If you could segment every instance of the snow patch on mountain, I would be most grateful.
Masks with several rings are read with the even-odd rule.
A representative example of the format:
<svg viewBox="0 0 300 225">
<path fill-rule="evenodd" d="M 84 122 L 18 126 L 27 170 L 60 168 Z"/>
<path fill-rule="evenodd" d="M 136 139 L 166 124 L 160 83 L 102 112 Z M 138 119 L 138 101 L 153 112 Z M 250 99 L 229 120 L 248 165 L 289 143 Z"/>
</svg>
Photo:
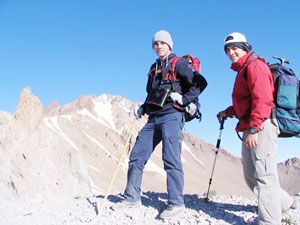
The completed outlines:
<svg viewBox="0 0 300 225">
<path fill-rule="evenodd" d="M 110 127 L 116 130 L 114 119 L 112 111 L 112 107 L 111 103 L 107 97 L 108 96 L 102 96 L 102 98 L 97 98 L 93 100 L 94 106 L 94 110 L 99 118 L 103 119 L 108 125 Z"/>
<path fill-rule="evenodd" d="M 110 153 L 109 150 L 108 150 L 102 145 L 93 137 L 92 137 L 85 132 L 83 132 L 84 134 L 85 135 L 92 141 L 98 145 L 105 153 L 107 156 L 112 157 L 112 159 L 116 160 L 117 162 L 118 160 L 118 158 L 117 158 Z"/>
<path fill-rule="evenodd" d="M 79 151 L 79 149 L 77 145 L 62 131 L 58 124 L 57 117 L 48 117 L 50 118 L 45 118 L 44 120 L 47 127 L 48 127 L 59 135 L 64 139 L 73 147 L 78 151 Z"/>
<path fill-rule="evenodd" d="M 203 166 L 205 166 L 205 164 L 194 155 L 191 150 L 185 142 L 182 142 L 182 148 L 189 153 L 196 162 Z M 186 160 L 182 158 L 183 162 L 184 161 Z"/>
</svg>

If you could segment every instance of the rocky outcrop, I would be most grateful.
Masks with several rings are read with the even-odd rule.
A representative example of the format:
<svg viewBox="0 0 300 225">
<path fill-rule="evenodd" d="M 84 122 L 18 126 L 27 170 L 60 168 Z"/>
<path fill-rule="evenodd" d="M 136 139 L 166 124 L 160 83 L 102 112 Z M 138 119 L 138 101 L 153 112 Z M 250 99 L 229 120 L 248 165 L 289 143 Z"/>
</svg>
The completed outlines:
<svg viewBox="0 0 300 225">
<path fill-rule="evenodd" d="M 299 169 L 300 169 L 300 159 L 296 157 L 289 159 L 284 162 L 283 164 L 286 166 L 291 167 L 289 166 L 295 167 Z"/>
<path fill-rule="evenodd" d="M 17 121 L 21 123 L 25 126 L 29 128 L 29 129 L 37 126 L 42 122 L 43 116 L 43 107 L 41 102 L 38 98 L 38 97 L 32 95 L 31 93 L 31 89 L 28 87 L 23 89 L 20 98 L 19 102 L 16 109 L 16 113 L 15 117 Z"/>
</svg>

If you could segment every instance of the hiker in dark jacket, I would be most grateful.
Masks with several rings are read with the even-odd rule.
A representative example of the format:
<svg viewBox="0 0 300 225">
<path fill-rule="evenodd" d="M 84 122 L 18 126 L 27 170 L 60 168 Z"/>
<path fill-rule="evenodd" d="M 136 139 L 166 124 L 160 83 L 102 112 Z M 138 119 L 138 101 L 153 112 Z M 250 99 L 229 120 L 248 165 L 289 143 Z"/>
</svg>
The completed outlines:
<svg viewBox="0 0 300 225">
<path fill-rule="evenodd" d="M 172 53 L 173 43 L 171 36 L 167 31 L 161 30 L 154 34 L 152 42 L 152 46 L 158 57 L 155 63 L 151 66 L 146 89 L 148 94 L 146 99 L 143 105 L 136 109 L 135 114 L 138 119 L 145 114 L 149 115 L 147 122 L 138 135 L 137 139 L 130 156 L 127 181 L 127 185 L 124 194 L 125 199 L 114 208 L 125 207 L 133 207 L 141 204 L 141 186 L 143 170 L 153 151 L 158 144 L 162 141 L 162 157 L 167 178 L 168 206 L 160 215 L 161 219 L 173 216 L 184 209 L 183 190 L 184 184 L 182 163 L 181 160 L 181 147 L 183 135 L 182 131 L 185 121 L 184 113 L 178 109 L 175 105 L 187 110 L 192 114 L 196 108 L 193 102 L 205 88 L 207 84 L 205 79 L 200 75 L 195 78 L 194 71 L 189 67 L 189 63 L 184 58 L 177 61 L 175 69 L 177 79 L 172 82 L 168 79 L 164 79 L 168 74 L 166 71 L 170 62 L 176 55 Z"/>
<path fill-rule="evenodd" d="M 233 105 L 223 111 L 219 112 L 217 116 L 220 121 L 229 117 L 235 116 L 239 121 L 236 127 L 236 132 L 243 132 L 242 153 L 242 161 L 245 180 L 248 186 L 258 197 L 258 216 L 259 224 L 265 224 L 280 225 L 282 220 L 281 212 L 288 209 L 297 207 L 297 198 L 293 199 L 280 187 L 277 171 L 277 137 L 279 133 L 279 129 L 276 125 L 276 120 L 270 118 L 274 104 L 274 91 L 273 78 L 270 70 L 264 59 L 258 57 L 252 52 L 252 48 L 247 41 L 245 35 L 235 32 L 228 35 L 225 40 L 224 50 L 231 62 L 231 69 L 237 72 L 232 95 L 232 99 Z"/>
</svg>

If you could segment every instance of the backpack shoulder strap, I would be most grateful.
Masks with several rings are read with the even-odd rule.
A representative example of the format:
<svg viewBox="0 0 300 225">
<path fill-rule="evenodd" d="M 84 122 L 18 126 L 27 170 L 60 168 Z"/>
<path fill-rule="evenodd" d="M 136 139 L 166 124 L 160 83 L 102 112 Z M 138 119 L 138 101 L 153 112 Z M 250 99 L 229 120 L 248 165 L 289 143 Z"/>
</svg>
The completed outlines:
<svg viewBox="0 0 300 225">
<path fill-rule="evenodd" d="M 245 65 L 245 66 L 241 69 L 245 71 L 243 71 L 243 75 L 245 79 L 246 81 L 248 77 L 247 73 L 248 75 L 248 66 L 253 62 L 257 60 L 261 60 L 262 59 L 258 56 L 254 54 L 256 53 L 253 53 L 249 55 L 248 58 L 249 59 L 250 59 Z M 256 58 L 253 58 L 254 57 Z"/>
<path fill-rule="evenodd" d="M 176 68 L 176 64 L 180 57 L 176 56 L 169 60 L 169 61 L 167 66 L 163 72 L 163 79 L 165 80 L 169 80 L 171 83 L 172 87 L 172 91 L 175 92 L 176 92 L 175 81 L 177 80 L 175 68 Z"/>
<path fill-rule="evenodd" d="M 157 61 L 155 62 L 151 65 L 149 70 L 148 75 L 149 76 L 153 77 L 153 76 L 158 74 L 161 73 L 161 69 L 158 68 L 158 64 Z"/>
<path fill-rule="evenodd" d="M 182 58 L 180 57 L 176 56 L 172 58 L 169 62 L 170 68 L 167 74 L 167 75 L 166 79 L 168 80 L 175 81 L 177 79 L 176 74 L 176 70 L 175 72 L 176 67 L 176 63 Z"/>
</svg>

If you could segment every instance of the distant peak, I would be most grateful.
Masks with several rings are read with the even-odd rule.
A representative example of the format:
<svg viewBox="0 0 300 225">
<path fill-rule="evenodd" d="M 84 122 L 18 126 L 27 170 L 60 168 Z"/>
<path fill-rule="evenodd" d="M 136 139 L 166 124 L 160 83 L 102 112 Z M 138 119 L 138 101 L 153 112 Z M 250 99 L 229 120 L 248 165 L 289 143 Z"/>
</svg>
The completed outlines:
<svg viewBox="0 0 300 225">
<path fill-rule="evenodd" d="M 296 157 L 292 158 L 291 158 L 285 161 L 284 164 L 286 166 L 295 166 L 300 168 L 300 159 Z"/>
</svg>

